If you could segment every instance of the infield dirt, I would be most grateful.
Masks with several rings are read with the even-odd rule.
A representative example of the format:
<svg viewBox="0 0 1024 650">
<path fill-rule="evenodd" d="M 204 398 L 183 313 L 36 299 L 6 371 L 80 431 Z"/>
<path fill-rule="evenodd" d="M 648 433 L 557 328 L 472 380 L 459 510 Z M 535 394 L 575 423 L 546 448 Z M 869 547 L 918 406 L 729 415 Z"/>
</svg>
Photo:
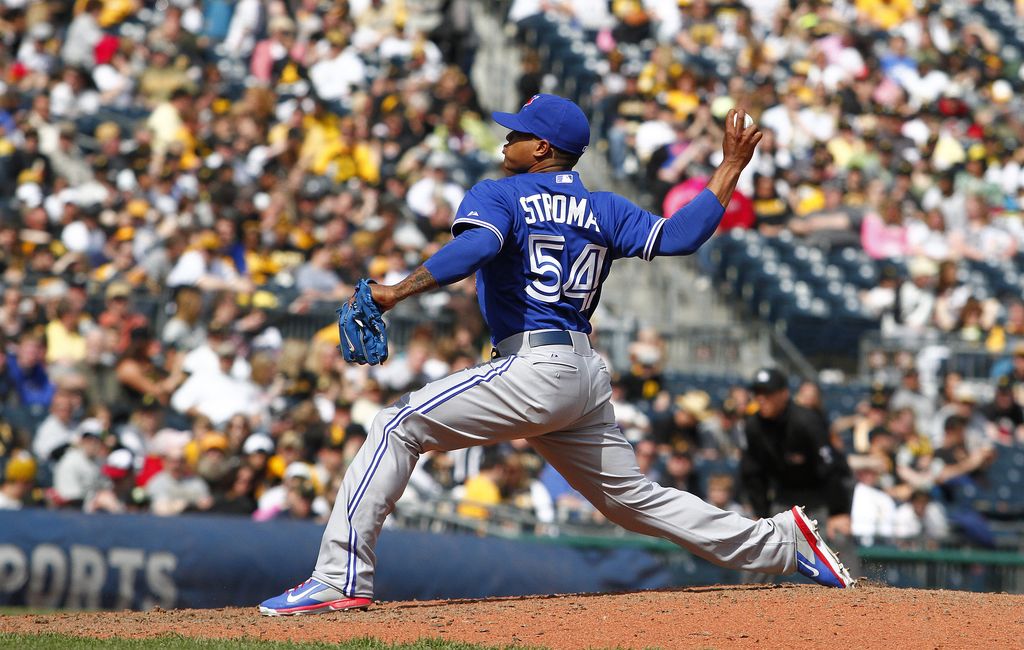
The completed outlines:
<svg viewBox="0 0 1024 650">
<path fill-rule="evenodd" d="M 86 612 L 0 616 L 0 631 L 27 634 L 56 633 L 87 637 L 149 638 L 173 634 L 199 638 L 329 641 L 371 636 L 388 642 L 406 642 L 425 637 L 489 644 L 519 644 L 557 649 L 615 648 L 1024 648 L 1024 596 L 943 591 L 926 591 L 867 586 L 843 591 L 799 585 L 717 586 L 608 595 L 572 595 L 474 600 L 395 602 L 377 603 L 367 611 L 292 618 L 261 618 L 254 608 L 133 612 Z"/>
</svg>

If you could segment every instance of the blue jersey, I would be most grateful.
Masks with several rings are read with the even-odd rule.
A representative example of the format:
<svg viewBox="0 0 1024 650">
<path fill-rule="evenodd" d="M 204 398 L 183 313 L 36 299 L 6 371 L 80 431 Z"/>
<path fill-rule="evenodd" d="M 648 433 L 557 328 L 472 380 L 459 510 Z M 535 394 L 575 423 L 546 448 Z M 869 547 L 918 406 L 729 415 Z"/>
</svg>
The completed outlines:
<svg viewBox="0 0 1024 650">
<path fill-rule="evenodd" d="M 615 258 L 636 257 L 652 259 L 664 219 L 611 192 L 588 192 L 576 172 L 518 174 L 498 181 L 481 181 L 468 192 L 458 209 L 452 228 L 454 235 L 468 227 L 485 227 L 500 241 L 500 253 L 477 271 L 477 291 L 481 310 L 495 343 L 518 332 L 541 329 L 558 329 L 589 333 L 592 329 L 589 320 L 598 303 L 602 285 Z"/>
</svg>

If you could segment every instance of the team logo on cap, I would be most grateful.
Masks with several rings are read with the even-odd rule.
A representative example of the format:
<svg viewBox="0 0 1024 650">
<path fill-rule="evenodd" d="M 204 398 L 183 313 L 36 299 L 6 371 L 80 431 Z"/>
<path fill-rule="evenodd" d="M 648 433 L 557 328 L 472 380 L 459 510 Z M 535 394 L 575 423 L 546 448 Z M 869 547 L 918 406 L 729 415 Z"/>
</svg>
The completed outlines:
<svg viewBox="0 0 1024 650">
<path fill-rule="evenodd" d="M 536 94 L 530 98 L 523 106 L 523 108 L 524 108 L 532 104 L 534 100 L 535 100 L 541 95 L 537 94 Z"/>
</svg>

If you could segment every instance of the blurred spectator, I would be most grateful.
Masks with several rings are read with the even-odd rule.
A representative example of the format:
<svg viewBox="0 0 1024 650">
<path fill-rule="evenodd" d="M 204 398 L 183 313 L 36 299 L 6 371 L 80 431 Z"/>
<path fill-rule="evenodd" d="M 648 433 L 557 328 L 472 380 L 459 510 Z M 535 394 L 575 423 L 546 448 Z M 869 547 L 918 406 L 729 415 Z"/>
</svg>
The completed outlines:
<svg viewBox="0 0 1024 650">
<path fill-rule="evenodd" d="M 257 504 L 254 494 L 257 487 L 257 471 L 246 464 L 234 469 L 230 476 L 230 487 L 224 491 L 214 496 L 213 503 L 207 512 L 221 514 L 250 515 L 256 510 Z"/>
<path fill-rule="evenodd" d="M 505 458 L 506 476 L 502 499 L 511 506 L 529 512 L 541 524 L 551 524 L 556 522 L 556 514 L 553 500 L 537 477 L 543 462 L 539 455 L 528 453 L 512 453 Z"/>
<path fill-rule="evenodd" d="M 630 345 L 630 367 L 628 373 L 620 379 L 625 389 L 625 398 L 630 401 L 645 400 L 651 400 L 660 392 L 662 384 L 665 355 L 664 342 L 656 330 L 646 328 L 638 331 L 636 341 Z"/>
<path fill-rule="evenodd" d="M 659 446 L 659 451 L 666 453 L 673 451 L 685 452 L 695 450 L 700 447 L 702 435 L 703 422 L 712 416 L 710 408 L 710 397 L 705 391 L 693 390 L 676 397 L 670 420 L 664 422 L 654 428 L 654 438 Z"/>
<path fill-rule="evenodd" d="M 893 534 L 900 545 L 911 546 L 922 546 L 926 548 L 936 548 L 950 536 L 950 527 L 942 505 L 932 500 L 928 491 L 920 490 L 914 492 L 910 500 L 897 507 L 893 525 Z"/>
<path fill-rule="evenodd" d="M 891 410 L 896 411 L 907 408 L 912 410 L 916 422 L 915 427 L 920 431 L 927 431 L 934 416 L 935 409 L 933 401 L 923 393 L 921 385 L 919 371 L 915 368 L 909 368 L 903 372 L 900 386 L 893 393 L 888 405 Z"/>
<path fill-rule="evenodd" d="M 55 365 L 73 365 L 83 360 L 86 355 L 86 345 L 82 330 L 83 315 L 80 309 L 68 300 L 64 299 L 58 302 L 55 311 L 55 318 L 46 326 L 46 346 L 47 352 L 46 359 L 47 363 Z"/>
<path fill-rule="evenodd" d="M 876 455 L 863 456 L 859 455 L 848 456 L 848 462 L 857 482 L 854 489 L 851 510 L 851 532 L 860 545 L 868 546 L 878 543 L 886 543 L 893 535 L 893 528 L 896 509 L 896 502 L 886 492 L 879 488 L 879 476 L 886 472 L 885 461 Z"/>
<path fill-rule="evenodd" d="M 290 501 L 289 492 L 306 484 L 316 487 L 313 469 L 308 463 L 298 460 L 293 460 L 286 466 L 281 483 L 264 491 L 258 500 L 258 508 L 253 517 L 260 522 L 275 518 L 290 508 Z M 285 445 L 285 441 L 281 442 L 282 449 L 288 449 L 291 445 Z M 322 515 L 327 513 L 320 511 L 311 514 L 316 515 Z M 313 500 L 311 497 L 310 504 L 311 509 Z"/>
<path fill-rule="evenodd" d="M 87 419 L 79 426 L 74 444 L 64 453 L 54 467 L 54 502 L 61 508 L 74 508 L 88 512 L 96 510 L 117 510 L 116 499 L 110 499 L 111 482 L 102 472 L 103 463 L 107 455 L 107 448 L 103 440 L 104 432 L 100 423 L 94 419 Z"/>
<path fill-rule="evenodd" d="M 810 381 L 803 381 L 799 386 L 796 393 L 793 397 L 793 402 L 798 405 L 818 413 L 824 418 L 825 416 L 822 400 L 821 390 L 817 383 Z"/>
<path fill-rule="evenodd" d="M 314 519 L 316 515 L 313 505 L 316 498 L 316 491 L 311 480 L 303 479 L 288 486 L 285 498 L 285 507 L 276 513 L 274 519 L 309 520 Z"/>
<path fill-rule="evenodd" d="M 4 480 L 0 487 L 0 510 L 18 510 L 29 505 L 28 498 L 35 484 L 37 469 L 35 460 L 28 453 L 22 453 L 9 459 L 6 465 L 4 473 Z"/>
<path fill-rule="evenodd" d="M 663 469 L 660 461 L 656 443 L 652 440 L 648 439 L 641 439 L 635 443 L 635 450 L 638 466 L 640 473 L 653 482 L 661 484 L 663 480 Z"/>
<path fill-rule="evenodd" d="M 36 458 L 47 461 L 59 459 L 64 450 L 75 441 L 75 433 L 79 426 L 76 417 L 76 411 L 80 408 L 81 402 L 80 396 L 72 391 L 62 389 L 55 392 L 50 405 L 50 414 L 39 426 L 35 434 L 32 445 L 32 450 Z"/>
<path fill-rule="evenodd" d="M 238 350 L 236 345 L 229 341 L 222 341 L 215 350 L 219 360 L 219 367 L 215 370 L 201 370 L 191 375 L 173 394 L 170 401 L 170 406 L 180 413 L 193 417 L 197 415 L 205 415 L 218 427 L 225 425 L 231 417 L 239 413 L 249 416 L 259 415 L 255 386 L 249 381 L 237 379 L 230 374 Z"/>
<path fill-rule="evenodd" d="M 162 406 L 168 404 L 171 395 L 186 378 L 180 367 L 172 367 L 170 372 L 155 361 L 151 353 L 155 345 L 147 328 L 137 327 L 131 331 L 129 344 L 117 365 L 115 371 L 122 388 L 124 402 L 120 406 L 130 412 L 135 409 L 149 396 Z"/>
<path fill-rule="evenodd" d="M 987 421 L 986 426 L 987 437 L 991 440 L 1007 445 L 1013 445 L 1019 443 L 1024 443 L 1024 408 L 1015 401 L 1012 379 L 1005 374 L 997 380 L 994 398 L 992 402 L 982 407 L 981 412 Z"/>
<path fill-rule="evenodd" d="M 703 492 L 700 488 L 697 475 L 694 471 L 694 462 L 690 453 L 676 448 L 667 453 L 661 485 L 692 493 L 703 498 Z"/>
<path fill-rule="evenodd" d="M 22 407 L 48 407 L 55 392 L 55 387 L 49 378 L 45 365 L 45 346 L 43 337 L 27 330 L 19 339 L 15 353 L 7 353 L 7 372 L 10 377 Z"/>
<path fill-rule="evenodd" d="M 168 320 L 163 329 L 161 336 L 161 342 L 166 345 L 189 351 L 194 350 L 206 341 L 206 325 L 199 319 L 202 315 L 202 293 L 194 287 L 184 286 L 179 288 L 175 298 L 175 307 L 174 316 Z"/>
<path fill-rule="evenodd" d="M 992 449 L 992 442 L 988 437 L 988 429 L 986 420 L 977 407 L 978 399 L 978 390 L 971 384 L 961 381 L 953 390 L 951 400 L 938 410 L 933 419 L 930 430 L 932 440 L 936 445 L 941 444 L 948 431 L 947 427 L 950 417 L 955 416 L 962 419 L 964 427 L 964 442 L 969 450 Z"/>
<path fill-rule="evenodd" d="M 744 516 L 748 516 L 746 510 L 735 500 L 734 477 L 727 475 L 715 475 L 708 478 L 707 497 L 709 503 L 723 510 L 739 513 Z"/>
<path fill-rule="evenodd" d="M 491 506 L 497 505 L 502 502 L 502 490 L 506 485 L 508 477 L 507 468 L 501 455 L 497 448 L 487 448 L 481 460 L 478 473 L 466 481 L 465 486 L 457 511 L 460 516 L 476 519 L 487 519 L 491 517 Z"/>
<path fill-rule="evenodd" d="M 116 503 L 122 507 L 133 502 L 134 498 L 133 493 L 135 489 L 135 455 L 129 450 L 123 447 L 112 450 L 106 457 L 101 469 L 102 473 L 111 483 L 112 498 L 109 503 Z"/>
<path fill-rule="evenodd" d="M 935 449 L 934 460 L 930 469 L 935 478 L 936 483 L 943 486 L 948 498 L 954 498 L 952 490 L 961 485 L 972 483 L 974 479 L 981 476 L 986 468 L 994 461 L 996 453 L 992 447 L 985 447 L 972 450 L 968 448 L 966 435 L 967 419 L 960 415 L 949 415 L 944 424 L 944 435 L 939 446 Z"/>
<path fill-rule="evenodd" d="M 195 509 L 204 510 L 212 506 L 212 499 L 209 488 L 205 481 L 192 473 L 185 458 L 185 445 L 179 436 L 168 436 L 159 451 L 162 462 L 162 470 L 150 478 L 146 484 L 146 491 L 152 503 L 152 513 L 163 516 L 180 514 L 187 509 Z"/>
</svg>

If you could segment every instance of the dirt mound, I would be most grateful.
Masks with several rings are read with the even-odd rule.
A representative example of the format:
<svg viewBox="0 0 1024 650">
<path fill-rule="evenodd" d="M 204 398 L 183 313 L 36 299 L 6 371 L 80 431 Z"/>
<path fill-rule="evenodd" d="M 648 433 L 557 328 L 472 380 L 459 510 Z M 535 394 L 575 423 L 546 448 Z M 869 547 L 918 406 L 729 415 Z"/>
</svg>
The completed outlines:
<svg viewBox="0 0 1024 650">
<path fill-rule="evenodd" d="M 70 613 L 0 617 L 0 631 L 26 633 L 54 632 L 79 636 L 144 638 L 177 633 L 188 637 L 306 641 L 333 641 L 368 636 L 391 642 L 408 641 L 426 637 L 490 644 L 521 644 L 562 649 L 592 648 L 791 647 L 990 648 L 1019 647 L 1024 634 L 1024 596 L 943 591 L 905 590 L 871 586 L 842 591 L 810 586 L 719 586 L 610 595 L 582 595 L 420 602 L 379 603 L 367 611 L 292 618 L 267 618 L 258 616 L 255 608 L 237 609 Z"/>
</svg>

